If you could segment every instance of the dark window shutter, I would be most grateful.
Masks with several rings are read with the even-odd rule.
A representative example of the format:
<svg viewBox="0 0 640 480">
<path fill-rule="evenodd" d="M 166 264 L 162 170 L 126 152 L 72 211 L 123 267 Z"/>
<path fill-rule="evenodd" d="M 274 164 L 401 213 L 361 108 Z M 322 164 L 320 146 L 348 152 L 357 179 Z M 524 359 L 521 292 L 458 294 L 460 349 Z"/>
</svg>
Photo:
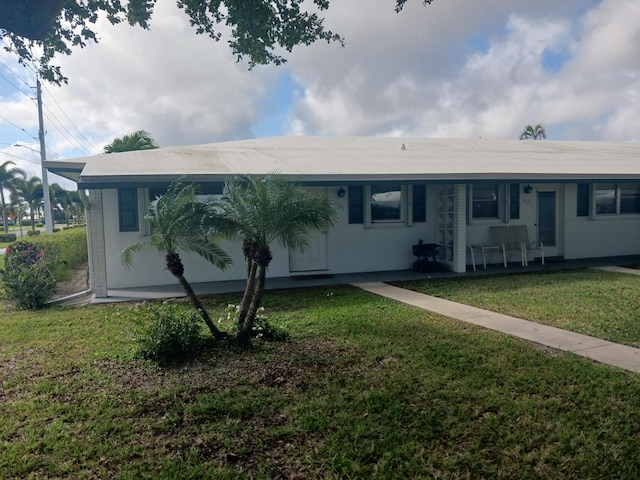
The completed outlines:
<svg viewBox="0 0 640 480">
<path fill-rule="evenodd" d="M 590 194 L 590 185 L 586 183 L 579 183 L 577 186 L 577 216 L 580 217 L 589 216 Z"/>
<path fill-rule="evenodd" d="M 364 192 L 362 186 L 349 186 L 348 190 L 349 224 L 360 224 L 364 223 Z"/>
<path fill-rule="evenodd" d="M 426 185 L 413 185 L 413 203 L 412 207 L 413 211 L 413 217 L 412 219 L 413 223 L 424 222 L 426 221 Z"/>
<path fill-rule="evenodd" d="M 520 184 L 510 184 L 510 194 L 509 211 L 510 219 L 520 219 Z"/>
<path fill-rule="evenodd" d="M 138 206 L 137 189 L 133 188 L 126 188 L 124 189 L 118 189 L 118 201 L 119 223 L 120 232 L 133 232 L 139 230 L 138 215 Z"/>
</svg>

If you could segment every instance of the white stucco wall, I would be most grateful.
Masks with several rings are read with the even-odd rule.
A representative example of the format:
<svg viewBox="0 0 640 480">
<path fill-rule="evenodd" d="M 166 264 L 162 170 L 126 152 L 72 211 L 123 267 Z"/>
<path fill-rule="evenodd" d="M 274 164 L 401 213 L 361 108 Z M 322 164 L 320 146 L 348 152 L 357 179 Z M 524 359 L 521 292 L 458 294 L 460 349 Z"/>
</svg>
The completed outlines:
<svg viewBox="0 0 640 480">
<path fill-rule="evenodd" d="M 640 255 L 640 215 L 631 214 L 627 215 L 596 216 L 592 217 L 576 217 L 577 185 L 573 184 L 566 186 L 566 217 L 565 240 L 565 258 L 569 259 L 632 255 Z"/>
<path fill-rule="evenodd" d="M 436 189 L 427 189 L 427 222 L 410 225 L 403 223 L 394 224 L 350 225 L 348 221 L 348 198 L 337 198 L 337 186 L 326 188 L 327 194 L 334 203 L 338 214 L 335 224 L 327 233 L 328 273 L 340 273 L 410 269 L 415 259 L 411 247 L 421 239 L 426 243 L 436 242 L 435 221 Z M 150 247 L 136 254 L 132 267 L 129 271 L 120 262 L 120 253 L 127 246 L 145 239 L 139 232 L 119 232 L 118 217 L 117 189 L 103 190 L 106 244 L 105 251 L 109 289 L 133 287 L 143 285 L 160 285 L 175 284 L 175 279 L 164 268 L 164 260 L 158 252 Z M 187 253 L 182 254 L 186 278 L 191 282 L 201 282 L 245 279 L 244 261 L 239 242 L 225 241 L 221 245 L 233 258 L 234 264 L 223 273 L 196 255 Z M 272 248 L 273 260 L 268 271 L 268 277 L 289 276 L 289 252 L 275 244 Z"/>
<path fill-rule="evenodd" d="M 327 233 L 327 273 L 339 274 L 344 273 L 410 269 L 415 260 L 411 247 L 421 239 L 426 243 L 436 242 L 437 186 L 427 186 L 427 219 L 426 223 L 348 224 L 348 197 L 338 198 L 337 187 L 326 187 L 327 196 L 335 203 L 338 215 L 335 225 Z M 589 218 L 576 216 L 577 188 L 575 184 L 560 185 L 534 184 L 532 193 L 520 195 L 520 219 L 508 221 L 514 225 L 526 225 L 532 241 L 536 239 L 537 195 L 538 190 L 556 189 L 558 206 L 558 244 L 556 248 L 545 248 L 545 255 L 560 255 L 568 259 L 640 254 L 640 215 L 627 215 Z M 119 232 L 117 198 L 117 189 L 103 190 L 105 254 L 107 284 L 109 289 L 118 288 L 174 284 L 175 280 L 164 268 L 164 258 L 151 247 L 137 254 L 131 269 L 127 270 L 120 261 L 120 253 L 126 246 L 146 239 L 138 232 Z M 185 275 L 190 282 L 200 282 L 245 279 L 244 259 L 238 242 L 224 241 L 221 245 L 233 258 L 234 264 L 224 273 L 194 254 L 184 253 Z M 489 226 L 505 224 L 502 220 L 472 220 L 465 225 L 463 238 L 458 244 L 459 249 L 469 245 L 490 245 Z M 269 277 L 290 276 L 289 252 L 275 244 L 272 248 L 273 260 L 268 272 Z M 465 215 L 465 197 L 462 193 L 458 213 Z M 471 263 L 465 251 L 466 264 Z M 515 255 L 509 261 L 518 261 Z M 496 256 L 488 261 L 498 261 Z"/>
</svg>

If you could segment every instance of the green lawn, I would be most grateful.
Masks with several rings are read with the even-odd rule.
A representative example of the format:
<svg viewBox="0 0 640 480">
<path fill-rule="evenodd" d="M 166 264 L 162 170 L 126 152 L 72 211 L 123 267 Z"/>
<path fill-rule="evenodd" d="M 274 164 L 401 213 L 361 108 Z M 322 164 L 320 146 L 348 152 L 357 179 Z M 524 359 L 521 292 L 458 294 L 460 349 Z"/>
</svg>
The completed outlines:
<svg viewBox="0 0 640 480">
<path fill-rule="evenodd" d="M 346 286 L 268 293 L 264 303 L 273 322 L 291 333 L 288 343 L 258 343 L 252 352 L 240 352 L 230 347 L 212 345 L 195 360 L 165 370 L 131 359 L 131 305 L 103 306 L 16 313 L 0 306 L 0 470 L 5 478 L 226 478 L 421 479 L 425 478 L 560 479 L 640 479 L 640 376 L 395 303 Z M 207 300 L 215 316 L 225 316 L 226 304 L 240 300 L 233 295 Z M 615 275 L 602 280 L 619 281 Z"/>
<path fill-rule="evenodd" d="M 463 277 L 452 279 L 402 283 L 398 285 L 425 293 L 513 316 L 640 348 L 640 276 L 615 273 L 590 269 L 546 273 L 503 275 L 494 275 L 483 277 Z"/>
</svg>

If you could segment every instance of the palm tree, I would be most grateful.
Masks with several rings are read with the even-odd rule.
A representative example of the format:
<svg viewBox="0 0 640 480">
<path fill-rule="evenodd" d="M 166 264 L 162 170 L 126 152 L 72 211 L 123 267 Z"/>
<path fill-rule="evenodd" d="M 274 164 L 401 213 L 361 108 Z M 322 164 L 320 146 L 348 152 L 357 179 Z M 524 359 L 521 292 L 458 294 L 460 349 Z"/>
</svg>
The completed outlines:
<svg viewBox="0 0 640 480">
<path fill-rule="evenodd" d="M 15 195 L 20 199 L 27 203 L 29 210 L 32 231 L 35 229 L 35 220 L 34 216 L 38 209 L 39 205 L 43 198 L 43 186 L 39 177 L 34 176 L 26 180 L 24 179 L 20 179 L 15 182 Z"/>
<path fill-rule="evenodd" d="M 527 125 L 520 135 L 520 140 L 534 139 L 532 140 L 546 139 L 546 134 L 545 129 L 539 124 L 534 127 L 530 125 Z"/>
<path fill-rule="evenodd" d="M 334 207 L 327 198 L 314 195 L 298 185 L 272 175 L 268 175 L 258 180 L 248 177 L 237 178 L 225 185 L 223 196 L 217 205 L 217 216 L 211 218 L 216 222 L 223 222 L 217 224 L 218 231 L 227 236 L 241 239 L 243 252 L 246 263 L 247 281 L 238 316 L 238 341 L 241 346 L 248 346 L 255 318 L 264 292 L 266 272 L 272 259 L 271 246 L 275 241 L 286 248 L 301 249 L 307 247 L 308 233 L 313 230 L 323 230 L 332 225 L 336 215 Z"/>
<path fill-rule="evenodd" d="M 7 207 L 5 199 L 4 190 L 14 191 L 15 180 L 26 177 L 24 170 L 17 168 L 9 168 L 10 165 L 15 165 L 15 163 L 11 161 L 6 161 L 0 165 L 0 199 L 2 210 L 2 217 L 4 233 L 8 233 L 8 224 Z"/>
<path fill-rule="evenodd" d="M 70 196 L 70 192 L 58 186 L 54 191 L 54 197 L 58 205 L 64 214 L 66 226 L 69 226 L 69 222 L 70 212 L 72 205 L 71 197 Z"/>
<path fill-rule="evenodd" d="M 51 226 L 55 227 L 56 217 L 55 212 L 63 209 L 60 204 L 61 199 L 63 199 L 66 194 L 66 192 L 58 183 L 54 183 L 49 186 L 49 190 L 51 211 L 52 212 L 45 213 L 45 218 L 49 218 L 49 213 L 53 222 Z M 58 220 L 60 217 L 58 214 Z"/>
<path fill-rule="evenodd" d="M 74 190 L 76 191 L 71 191 L 67 192 L 69 197 L 70 209 L 75 217 L 75 220 L 77 223 L 81 221 L 83 217 L 84 208 L 84 204 L 82 200 L 81 194 L 79 190 Z"/>
<path fill-rule="evenodd" d="M 130 134 L 125 135 L 121 138 L 116 138 L 109 144 L 104 147 L 103 151 L 108 154 L 113 153 L 131 151 L 154 149 L 159 148 L 154 139 L 152 138 L 150 133 L 144 130 L 140 130 Z"/>
<path fill-rule="evenodd" d="M 166 269 L 176 277 L 194 306 L 198 311 L 214 337 L 220 339 L 227 337 L 226 333 L 220 331 L 216 326 L 184 276 L 184 268 L 179 251 L 194 252 L 222 270 L 231 264 L 231 258 L 215 242 L 210 228 L 203 225 L 204 218 L 210 218 L 213 213 L 210 204 L 196 200 L 196 190 L 194 185 L 184 185 L 178 180 L 171 183 L 165 195 L 159 197 L 150 203 L 149 212 L 145 219 L 150 223 L 151 233 L 149 240 L 131 245 L 122 251 L 121 259 L 128 268 L 133 264 L 133 255 L 147 246 L 152 246 L 165 255 Z"/>
</svg>

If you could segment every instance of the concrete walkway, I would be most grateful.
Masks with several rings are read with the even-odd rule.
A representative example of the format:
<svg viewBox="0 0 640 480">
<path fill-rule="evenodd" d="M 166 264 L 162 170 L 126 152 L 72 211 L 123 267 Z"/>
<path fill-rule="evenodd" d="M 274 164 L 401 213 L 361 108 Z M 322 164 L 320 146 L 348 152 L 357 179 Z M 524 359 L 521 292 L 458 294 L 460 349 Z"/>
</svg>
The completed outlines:
<svg viewBox="0 0 640 480">
<path fill-rule="evenodd" d="M 404 289 L 380 282 L 370 282 L 366 283 L 354 283 L 353 285 L 366 291 L 432 312 L 524 339 L 543 345 L 561 350 L 568 351 L 587 358 L 634 372 L 640 373 L 640 349 L 635 348 L 529 321 L 497 313 Z"/>
</svg>

